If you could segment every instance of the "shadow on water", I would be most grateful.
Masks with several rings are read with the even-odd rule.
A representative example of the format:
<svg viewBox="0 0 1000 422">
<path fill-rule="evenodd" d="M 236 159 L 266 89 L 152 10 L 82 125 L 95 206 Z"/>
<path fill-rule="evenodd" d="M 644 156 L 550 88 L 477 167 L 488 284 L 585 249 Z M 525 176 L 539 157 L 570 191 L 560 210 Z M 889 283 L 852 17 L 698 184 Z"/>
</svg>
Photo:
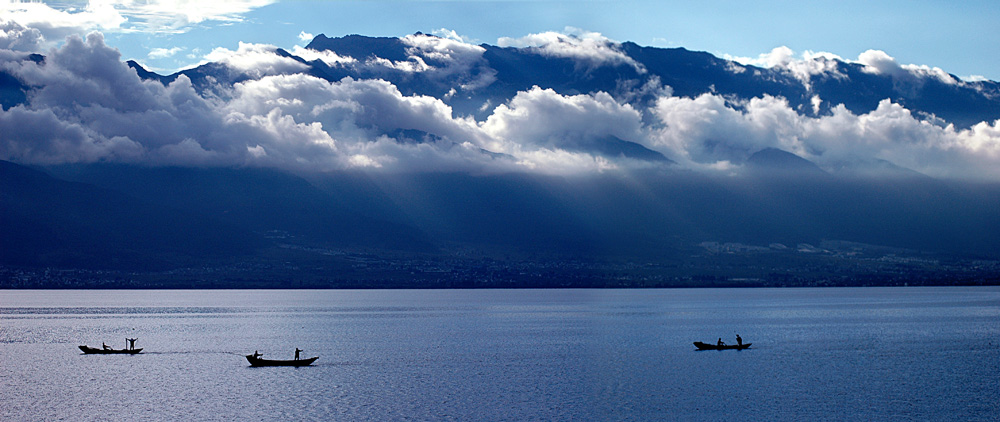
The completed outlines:
<svg viewBox="0 0 1000 422">
<path fill-rule="evenodd" d="M 741 352 L 751 350 L 755 350 L 755 348 L 749 348 L 745 349 L 696 349 L 693 351 L 698 352 L 726 352 L 730 351 Z"/>
<path fill-rule="evenodd" d="M 225 351 L 156 351 L 152 352 L 143 352 L 138 355 L 226 355 L 237 356 L 242 358 L 246 356 L 245 353 Z M 331 366 L 362 366 L 367 365 L 363 362 L 323 362 L 319 361 L 316 363 L 302 367 L 312 366 L 314 367 Z"/>
</svg>

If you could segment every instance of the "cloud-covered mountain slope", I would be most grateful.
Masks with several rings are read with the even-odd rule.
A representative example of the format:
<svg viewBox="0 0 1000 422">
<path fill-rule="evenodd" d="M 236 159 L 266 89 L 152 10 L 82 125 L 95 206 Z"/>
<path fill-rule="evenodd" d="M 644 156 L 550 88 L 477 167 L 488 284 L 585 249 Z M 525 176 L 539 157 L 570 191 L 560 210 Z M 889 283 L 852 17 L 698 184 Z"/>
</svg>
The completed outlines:
<svg viewBox="0 0 1000 422">
<path fill-rule="evenodd" d="M 320 35 L 306 46 L 288 50 L 264 44 L 241 44 L 237 50 L 216 49 L 201 66 L 163 77 L 134 62 L 124 63 L 98 32 L 85 39 L 74 37 L 42 57 L 11 51 L 0 54 L 3 108 L 0 125 L 4 132 L 0 158 L 24 164 L 52 164 L 96 161 L 188 166 L 262 166 L 297 171 L 356 170 L 402 173 L 424 172 L 581 174 L 672 166 L 683 170 L 731 172 L 740 169 L 752 154 L 770 147 L 790 152 L 829 170 L 853 164 L 883 163 L 939 178 L 1000 180 L 1000 89 L 995 81 L 963 81 L 937 68 L 900 64 L 883 52 L 871 50 L 854 61 L 824 56 L 796 59 L 777 53 L 769 67 L 757 67 L 681 48 L 669 49 L 614 42 L 593 33 L 547 33 L 479 45 L 419 33 L 399 38 L 378 38 L 355 35 L 333 38 Z"/>
<path fill-rule="evenodd" d="M 473 114 L 486 100 L 498 105 L 535 85 L 565 94 L 604 92 L 621 94 L 649 83 L 670 87 L 674 95 L 692 97 L 710 93 L 742 99 L 769 96 L 786 98 L 793 108 L 809 115 L 828 114 L 835 105 L 843 104 L 856 115 L 873 112 L 882 100 L 889 99 L 923 115 L 934 115 L 964 128 L 1000 117 L 1000 85 L 992 81 L 963 81 L 951 74 L 916 72 L 902 68 L 888 56 L 875 65 L 818 58 L 797 65 L 810 67 L 806 70 L 780 66 L 765 68 L 741 64 L 705 53 L 678 48 L 646 47 L 630 42 L 620 44 L 609 42 L 596 52 L 580 52 L 573 38 L 562 39 L 544 47 L 504 47 L 482 44 L 478 55 L 468 51 L 455 55 L 456 49 L 442 44 L 462 45 L 454 41 L 419 33 L 405 38 L 380 38 L 355 35 L 333 38 L 320 34 L 301 51 L 313 58 L 305 71 L 333 82 L 345 77 L 389 80 L 407 95 L 416 94 L 444 98 L 452 88 L 465 88 L 466 96 L 458 95 L 447 99 L 461 114 Z M 181 73 L 197 81 L 209 76 L 232 83 L 248 76 L 219 77 L 217 66 L 210 64 Z M 282 57 L 299 59 L 281 48 L 274 53 Z M 819 107 L 813 108 L 814 95 L 823 100 Z"/>
</svg>

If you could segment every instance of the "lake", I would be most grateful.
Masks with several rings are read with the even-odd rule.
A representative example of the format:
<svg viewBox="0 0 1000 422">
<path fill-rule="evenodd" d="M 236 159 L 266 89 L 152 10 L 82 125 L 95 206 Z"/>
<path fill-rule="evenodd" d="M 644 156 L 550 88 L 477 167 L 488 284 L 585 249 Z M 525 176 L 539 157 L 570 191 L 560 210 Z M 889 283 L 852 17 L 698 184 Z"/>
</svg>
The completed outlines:
<svg viewBox="0 0 1000 422">
<path fill-rule="evenodd" d="M 996 420 L 1000 410 L 1000 287 L 906 287 L 902 288 L 564 290 L 362 290 L 0 291 L 0 421 L 104 420 L 335 420 L 368 421 L 405 420 L 505 421 L 708 420 Z M 258 351 L 270 359 L 291 359 L 297 346 L 305 357 L 320 356 L 314 366 L 298 368 L 251 368 L 243 356 Z M 138 337 L 139 355 L 83 355 L 78 345 L 125 347 L 125 337 Z M 692 341 L 735 343 L 735 334 L 754 344 L 749 350 L 695 351 Z"/>
</svg>

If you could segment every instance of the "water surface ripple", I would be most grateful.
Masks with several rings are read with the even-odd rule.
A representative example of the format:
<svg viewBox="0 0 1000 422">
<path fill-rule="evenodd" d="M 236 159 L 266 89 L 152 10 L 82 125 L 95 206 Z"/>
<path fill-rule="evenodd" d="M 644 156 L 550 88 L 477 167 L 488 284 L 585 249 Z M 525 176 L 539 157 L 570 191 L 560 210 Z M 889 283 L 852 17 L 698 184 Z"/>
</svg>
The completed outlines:
<svg viewBox="0 0 1000 422">
<path fill-rule="evenodd" d="M 577 290 L 153 291 L 0 291 L 0 420 L 202 420 L 502 421 L 661 420 L 996 420 L 1000 406 L 1000 287 L 935 287 L 915 288 Z M 291 359 L 295 347 L 320 358 L 311 368 L 250 368 L 243 355 L 258 351 L 273 359 Z M 82 355 L 77 345 L 124 347 L 126 337 L 138 337 L 139 355 Z M 734 341 L 737 332 L 754 347 L 743 351 L 695 351 L 692 341 Z"/>
</svg>

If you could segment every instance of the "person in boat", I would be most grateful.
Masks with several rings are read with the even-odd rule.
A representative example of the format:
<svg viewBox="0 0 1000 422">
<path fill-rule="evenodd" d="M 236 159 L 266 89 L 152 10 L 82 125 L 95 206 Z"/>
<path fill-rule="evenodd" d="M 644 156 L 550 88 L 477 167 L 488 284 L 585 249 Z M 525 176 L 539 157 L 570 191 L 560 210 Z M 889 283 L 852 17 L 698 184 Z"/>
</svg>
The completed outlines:
<svg viewBox="0 0 1000 422">
<path fill-rule="evenodd" d="M 102 349 L 104 350 L 108 350 L 110 349 L 109 346 L 107 346 L 103 341 L 102 343 Z"/>
<path fill-rule="evenodd" d="M 295 354 L 294 358 L 295 360 L 299 360 L 301 350 L 297 348 L 295 350 Z"/>
<path fill-rule="evenodd" d="M 725 345 L 723 341 L 722 341 L 720 337 L 717 342 L 717 346 L 721 347 Z"/>
<path fill-rule="evenodd" d="M 737 342 L 739 346 L 742 346 L 742 339 L 738 333 L 736 336 Z"/>
<path fill-rule="evenodd" d="M 253 357 L 256 359 L 260 358 L 262 355 L 256 349 L 253 355 Z"/>
<path fill-rule="evenodd" d="M 130 350 L 134 350 L 135 349 L 134 345 L 137 338 L 126 338 L 126 339 L 129 344 L 129 348 Z"/>
</svg>

